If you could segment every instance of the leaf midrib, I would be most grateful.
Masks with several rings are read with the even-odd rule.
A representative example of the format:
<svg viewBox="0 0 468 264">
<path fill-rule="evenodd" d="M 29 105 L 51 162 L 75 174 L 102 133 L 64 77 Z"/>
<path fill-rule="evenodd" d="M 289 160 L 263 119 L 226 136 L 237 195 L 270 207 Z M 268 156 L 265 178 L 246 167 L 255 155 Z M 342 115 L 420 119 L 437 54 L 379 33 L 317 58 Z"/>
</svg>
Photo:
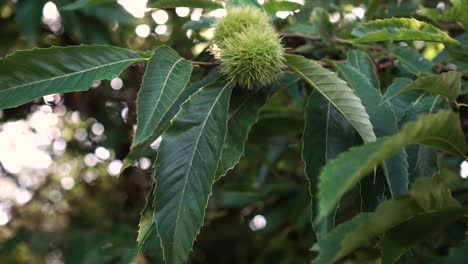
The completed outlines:
<svg viewBox="0 0 468 264">
<path fill-rule="evenodd" d="M 173 239 L 175 238 L 178 230 L 178 228 L 180 212 L 184 198 L 188 179 L 191 171 L 195 153 L 198 148 L 199 141 L 201 137 L 202 133 L 209 118 L 210 117 L 215 105 L 218 103 L 219 99 L 224 92 L 224 90 L 228 86 L 224 86 L 219 93 L 207 114 L 206 117 L 203 122 L 192 153 L 187 173 L 185 175 L 185 179 L 178 208 L 177 215 L 175 223 Z M 174 252 L 171 252 L 173 257 L 178 254 L 174 251 L 174 247 L 172 247 L 173 251 Z"/>
<path fill-rule="evenodd" d="M 444 143 L 445 143 L 457 151 L 459 155 L 460 155 L 466 159 L 466 157 L 461 150 L 460 150 L 450 142 L 441 137 L 437 136 L 424 136 L 417 140 L 417 141 L 436 140 L 440 141 Z M 402 146 L 398 148 L 398 150 L 391 154 L 393 155 L 399 151 L 407 146 L 412 144 L 416 144 L 415 142 L 416 140 L 406 141 Z M 363 169 L 361 169 L 368 166 L 361 166 L 363 167 L 353 174 L 353 177 L 350 177 L 350 179 L 354 179 L 358 174 L 362 174 Z M 379 152 L 375 152 L 366 162 L 371 161 L 376 157 Z M 386 142 L 382 144 L 381 148 L 386 145 L 391 137 L 386 139 Z M 429 145 L 423 144 L 421 144 L 427 146 Z M 390 156 L 392 155 L 387 155 Z"/>
<path fill-rule="evenodd" d="M 50 78 L 19 85 L 5 89 L 0 91 L 0 93 L 8 92 L 8 91 L 16 89 L 20 89 L 21 87 L 28 86 L 44 82 L 51 81 L 62 78 L 67 78 L 71 76 L 76 75 L 82 74 L 86 72 L 97 70 L 97 69 L 106 67 L 121 63 L 123 63 L 131 61 L 140 61 L 145 59 L 143 58 L 135 58 L 133 59 L 128 59 L 115 62 L 106 64 L 104 64 L 84 70 L 71 73 L 62 75 L 55 77 Z"/>
<path fill-rule="evenodd" d="M 304 74 L 296 67 L 288 63 L 288 66 L 292 68 L 304 78 L 313 86 L 332 104 L 333 104 L 335 108 L 349 120 L 351 121 L 352 120 L 352 122 L 350 122 L 352 125 L 358 132 L 361 136 L 365 142 L 370 142 L 365 135 L 363 135 L 360 129 L 356 127 L 355 122 L 358 122 L 358 121 L 352 119 L 347 116 L 331 99 L 322 91 L 318 88 L 316 84 L 314 83 Z M 315 68 L 309 68 L 311 69 L 315 69 L 318 67 L 313 67 Z M 358 97 L 359 101 L 361 100 Z M 342 84 L 346 85 L 345 83 Z M 359 122 L 362 124 L 364 123 Z M 351 98 L 346 98 L 349 99 Z"/>
<path fill-rule="evenodd" d="M 455 151 L 459 153 L 456 153 L 465 159 L 467 159 L 467 158 L 464 152 L 461 150 L 455 145 L 454 145 L 449 141 L 441 137 L 437 136 L 424 136 L 421 141 L 430 140 L 438 140 L 444 143 L 445 143 L 455 150 Z M 423 145 L 427 146 L 428 145 L 422 144 Z M 430 145 L 429 147 L 431 147 Z M 454 154 L 453 152 L 452 154 Z"/>
<path fill-rule="evenodd" d="M 412 62 L 402 56 L 396 55 L 398 54 L 393 53 L 394 56 L 396 57 L 401 61 L 406 62 L 406 67 L 407 67 L 412 69 L 419 74 L 416 75 L 420 76 L 422 72 L 415 66 L 412 63 Z"/>
<path fill-rule="evenodd" d="M 385 178 L 386 178 L 387 184 L 390 186 L 389 190 L 391 197 L 394 197 L 393 187 L 394 187 L 390 178 L 388 166 L 386 160 L 388 159 L 384 159 L 381 163 Z M 337 69 L 347 81 L 348 84 L 352 87 L 351 81 L 349 75 L 345 74 L 345 73 L 342 68 L 338 67 L 336 63 L 335 67 L 339 68 Z M 370 83 L 370 79 L 366 77 L 360 72 L 356 75 L 363 79 L 365 83 L 366 81 L 369 87 L 373 87 L 374 86 Z M 378 108 L 377 110 L 380 114 L 384 110 L 383 108 Z M 377 92 L 380 102 L 382 99 L 382 95 Z M 356 55 L 356 60 L 359 61 L 355 52 L 352 53 Z M 399 150 L 401 151 L 404 147 Z M 369 117 L 371 119 L 370 114 Z"/>
<path fill-rule="evenodd" d="M 146 121 L 141 131 L 143 131 L 148 128 L 148 126 L 151 120 L 154 115 L 161 98 L 164 91 L 167 86 L 167 82 L 175 67 L 180 61 L 184 60 L 184 58 L 179 58 L 172 66 L 168 73 L 166 77 L 160 93 L 150 116 Z M 143 143 L 146 140 L 152 136 L 147 136 L 149 137 L 144 138 L 139 142 L 134 145 L 139 145 Z M 164 117 L 171 108 L 172 107 L 168 107 L 165 112 L 161 115 L 161 118 Z M 184 89 L 181 89 L 181 90 L 176 97 L 175 100 L 177 100 L 182 93 Z M 161 120 L 157 123 L 155 127 L 156 127 L 152 132 L 156 129 L 159 124 Z"/>
</svg>

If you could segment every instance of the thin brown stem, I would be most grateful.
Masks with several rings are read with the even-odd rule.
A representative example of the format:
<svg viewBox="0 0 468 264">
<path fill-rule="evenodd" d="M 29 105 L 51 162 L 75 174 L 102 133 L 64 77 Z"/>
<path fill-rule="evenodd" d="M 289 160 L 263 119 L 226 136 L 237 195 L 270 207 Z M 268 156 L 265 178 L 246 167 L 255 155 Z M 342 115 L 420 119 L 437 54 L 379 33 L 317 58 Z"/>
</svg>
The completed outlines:
<svg viewBox="0 0 468 264">
<path fill-rule="evenodd" d="M 376 44 L 355 44 L 356 46 L 377 51 L 384 51 L 387 50 L 383 47 Z"/>
<path fill-rule="evenodd" d="M 368 49 L 379 51 L 383 51 L 386 49 L 385 48 L 376 44 L 353 44 L 352 41 L 338 38 L 336 38 L 336 37 L 332 39 L 332 41 L 345 44 L 349 44 Z M 321 37 L 299 33 L 285 32 L 283 32 L 279 35 L 285 38 L 301 38 L 313 41 L 321 41 L 322 39 Z"/>
<path fill-rule="evenodd" d="M 445 65 L 441 63 L 434 62 L 433 65 L 437 68 L 439 72 L 445 72 L 452 71 L 456 70 L 456 67 L 452 67 Z"/>
<path fill-rule="evenodd" d="M 195 65 L 201 66 L 204 67 L 215 67 L 220 65 L 220 63 L 218 62 L 208 62 L 196 61 L 192 61 L 192 64 Z"/>
<path fill-rule="evenodd" d="M 299 33 L 286 32 L 282 32 L 281 34 L 280 32 L 280 36 L 286 38 L 301 38 L 310 40 L 315 41 L 319 41 L 322 39 L 318 36 L 315 36 Z"/>
<path fill-rule="evenodd" d="M 448 101 L 452 103 L 457 110 L 461 110 L 459 109 L 463 107 L 465 108 L 468 108 L 468 104 L 462 103 L 457 102 L 455 99 L 448 99 Z"/>
<path fill-rule="evenodd" d="M 468 104 L 462 103 L 457 103 L 458 107 L 463 107 L 468 108 Z"/>
</svg>

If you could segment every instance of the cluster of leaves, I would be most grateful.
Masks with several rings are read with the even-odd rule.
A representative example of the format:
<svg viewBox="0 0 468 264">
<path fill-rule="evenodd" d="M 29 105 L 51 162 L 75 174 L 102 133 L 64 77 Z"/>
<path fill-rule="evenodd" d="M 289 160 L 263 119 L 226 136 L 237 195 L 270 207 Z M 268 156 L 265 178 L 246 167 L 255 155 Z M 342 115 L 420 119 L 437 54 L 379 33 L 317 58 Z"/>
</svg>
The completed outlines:
<svg viewBox="0 0 468 264">
<path fill-rule="evenodd" d="M 428 10 L 423 18 L 399 9 L 393 14 L 403 17 L 374 19 L 399 6 L 379 6 L 377 1 L 370 1 L 363 23 L 345 23 L 339 30 L 331 24 L 325 7 L 307 3 L 304 7 L 270 0 L 263 8 L 268 13 L 301 9 L 284 28 L 285 45 L 297 54 L 285 54 L 285 73 L 270 87 L 250 91 L 231 86 L 216 69 L 194 69 L 192 63 L 167 46 L 159 47 L 149 54 L 112 46 L 87 45 L 19 51 L 0 60 L 0 109 L 14 107 L 49 94 L 87 90 L 95 81 L 114 78 L 132 64 L 142 62 L 147 64 L 137 102 L 137 125 L 131 149 L 124 163 L 124 169 L 153 150 L 150 146 L 157 138 L 162 137 L 154 162 L 153 179 L 154 185 L 141 216 L 136 253 L 149 254 L 157 260 L 172 263 L 186 263 L 205 218 L 205 213 L 215 182 L 226 181 L 254 163 L 246 142 L 253 145 L 266 142 L 264 138 L 279 139 L 267 153 L 267 162 L 274 163 L 285 153 L 294 160 L 302 157 L 304 169 L 294 161 L 283 167 L 289 176 L 296 173 L 307 178 L 310 187 L 303 187 L 311 197 L 299 197 L 309 212 L 316 239 L 309 237 L 312 250 L 318 252 L 317 263 L 330 263 L 344 261 L 393 263 L 410 251 L 427 260 L 454 261 L 467 245 L 462 238 L 453 239 L 457 245 L 446 256 L 426 254 L 420 242 L 456 223 L 466 227 L 466 199 L 451 195 L 451 190 L 463 191 L 466 184 L 449 170 L 440 167 L 441 160 L 450 156 L 465 160 L 467 150 L 459 112 L 464 105 L 457 100 L 465 94 L 468 57 L 463 20 L 457 28 L 459 36 L 451 37 L 437 20 L 458 21 L 453 14 L 463 9 L 461 1 L 456 1 L 441 15 Z M 172 8 L 180 6 L 218 8 L 218 3 L 210 1 L 155 1 L 153 7 Z M 431 61 L 423 57 L 412 41 L 425 41 L 426 45 L 435 49 L 442 43 L 445 47 Z M 262 198 L 255 194 L 248 197 L 245 192 L 236 205 L 252 204 Z M 288 122 L 271 125 L 282 118 L 291 122 L 304 112 L 298 131 Z M 243 5 L 259 6 L 256 1 L 228 1 L 228 7 Z M 104 1 L 80 1 L 67 9 L 77 9 Z M 271 169 L 262 165 L 257 182 L 262 184 Z M 285 97 L 294 102 L 291 112 L 283 101 Z M 207 51 L 202 59 L 212 59 Z M 227 192 L 223 197 L 226 205 L 229 196 Z"/>
</svg>

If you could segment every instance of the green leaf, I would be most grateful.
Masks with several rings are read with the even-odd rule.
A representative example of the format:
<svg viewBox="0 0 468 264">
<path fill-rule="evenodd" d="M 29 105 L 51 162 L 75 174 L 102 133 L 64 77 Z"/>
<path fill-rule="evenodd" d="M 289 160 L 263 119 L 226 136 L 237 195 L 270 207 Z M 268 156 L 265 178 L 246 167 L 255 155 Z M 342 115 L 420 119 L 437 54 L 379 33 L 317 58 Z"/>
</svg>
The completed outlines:
<svg viewBox="0 0 468 264">
<path fill-rule="evenodd" d="M 159 154 L 155 164 L 155 180 L 157 184 L 155 189 L 154 200 L 155 210 L 154 219 L 161 242 L 166 263 L 185 263 L 194 241 L 203 222 L 204 212 L 207 205 L 215 175 L 217 165 L 225 137 L 228 118 L 228 111 L 231 88 L 215 83 L 203 88 L 183 104 L 182 108 L 163 135 L 161 144 L 158 150 Z"/>
<path fill-rule="evenodd" d="M 394 230 L 411 221 L 417 221 L 422 218 L 427 217 L 431 217 L 434 213 L 447 216 L 456 211 L 457 218 L 463 215 L 464 208 L 458 207 L 448 191 L 446 183 L 437 178 L 422 178 L 413 185 L 410 193 L 401 197 L 383 202 L 372 214 L 366 213 L 359 214 L 352 220 L 340 225 L 327 236 L 323 241 L 323 243 L 319 242 L 319 246 L 326 254 L 320 253 L 317 263 L 332 263 L 344 257 L 360 247 L 363 246 L 376 236 Z M 421 206 L 421 201 L 427 201 L 428 197 L 432 201 L 430 202 L 439 205 L 425 208 Z M 353 223 L 352 228 L 344 228 L 348 223 Z"/>
<path fill-rule="evenodd" d="M 244 94 L 240 99 L 240 104 L 235 106 L 235 107 L 230 114 L 228 121 L 226 138 L 223 147 L 221 156 L 218 165 L 216 176 L 216 180 L 224 176 L 229 170 L 234 168 L 244 153 L 245 143 L 252 127 L 258 120 L 259 112 L 264 105 L 268 94 L 260 89 L 252 93 Z"/>
<path fill-rule="evenodd" d="M 154 185 L 153 183 L 153 187 L 146 199 L 146 203 L 144 208 L 140 214 L 140 218 L 138 234 L 137 238 L 138 248 L 138 253 L 139 253 L 143 244 L 145 244 L 145 240 L 151 235 L 152 231 L 155 227 L 153 220 L 153 207 L 154 197 L 153 195 Z"/>
<path fill-rule="evenodd" d="M 97 22 L 100 23 L 106 33 L 109 34 L 109 30 L 108 25 L 109 22 L 117 22 L 121 25 L 124 31 L 126 26 L 130 26 L 132 29 L 136 26 L 138 22 L 136 18 L 131 14 L 121 5 L 116 2 L 112 2 L 107 4 L 97 5 L 90 7 L 86 7 L 81 9 L 78 14 L 82 14 L 86 16 L 89 21 L 81 26 L 89 25 L 89 23 Z M 91 30 L 84 31 L 87 33 L 93 32 L 94 28 Z M 67 16 L 74 12 L 68 12 L 66 15 Z"/>
<path fill-rule="evenodd" d="M 374 15 L 381 5 L 379 0 L 368 0 L 367 3 L 367 8 L 365 15 L 365 19 L 366 21 L 371 20 L 374 16 Z"/>
<path fill-rule="evenodd" d="M 433 60 L 434 62 L 443 63 L 451 62 L 454 58 L 461 61 L 465 61 L 465 63 L 467 59 L 465 54 L 465 56 L 462 55 L 467 53 L 468 39 L 468 32 L 465 32 L 455 37 L 456 40 L 460 42 L 463 45 L 461 46 L 450 45 L 438 53 L 436 57 Z"/>
<path fill-rule="evenodd" d="M 429 147 L 420 145 L 411 145 L 406 148 L 408 155 L 408 163 L 410 164 L 409 168 L 409 177 L 410 181 L 419 177 L 431 177 L 439 172 L 437 151 Z"/>
<path fill-rule="evenodd" d="M 33 0 L 35 1 L 27 0 L 18 0 L 15 7 L 16 8 L 15 13 L 16 22 L 21 32 L 26 36 L 28 41 L 32 43 L 36 42 L 39 35 L 41 24 L 41 20 L 43 7 L 47 1 L 45 0 Z"/>
<path fill-rule="evenodd" d="M 370 84 L 368 79 L 356 69 L 348 65 L 342 64 L 334 64 L 334 65 L 349 83 L 361 100 L 366 109 L 366 110 L 370 117 L 371 122 L 374 128 L 374 131 L 377 137 L 389 136 L 398 133 L 398 122 L 394 113 L 391 107 L 388 103 L 381 105 L 379 105 L 382 98 L 377 89 Z M 400 150 L 397 154 L 386 159 L 382 162 L 382 167 L 392 196 L 398 196 L 407 192 L 408 188 L 408 170 L 407 155 L 404 150 Z"/>
<path fill-rule="evenodd" d="M 377 70 L 370 56 L 365 52 L 361 50 L 353 49 L 349 49 L 347 55 L 347 60 L 350 65 L 355 68 L 365 76 L 369 81 L 372 86 L 380 90 L 380 84 L 379 79 L 377 74 Z"/>
<path fill-rule="evenodd" d="M 387 19 L 380 19 L 361 24 L 352 31 L 352 34 L 358 38 L 351 40 L 355 43 L 364 43 L 382 41 L 406 41 L 417 40 L 433 42 L 441 42 L 447 44 L 452 44 L 459 45 L 459 42 L 450 37 L 448 34 L 432 25 L 425 22 L 419 21 L 413 18 L 391 18 Z"/>
<path fill-rule="evenodd" d="M 153 187 L 148 195 L 146 199 L 146 204 L 140 215 L 139 230 L 138 229 L 137 244 L 138 242 L 136 253 L 137 255 L 145 251 L 146 254 L 158 260 L 157 263 L 163 263 L 162 253 L 161 248 L 160 240 L 157 233 L 156 226 L 155 222 L 153 220 L 153 216 L 154 192 L 155 184 L 153 184 Z"/>
<path fill-rule="evenodd" d="M 172 8 L 183 7 L 196 8 L 215 9 L 224 7 L 220 4 L 221 3 L 210 1 L 212 0 L 153 0 L 155 1 L 150 1 L 150 3 L 148 3 L 148 7 L 155 8 Z"/>
<path fill-rule="evenodd" d="M 123 165 L 121 171 L 122 172 L 127 168 L 133 165 L 135 161 L 146 155 L 154 151 L 151 147 L 152 142 L 153 142 L 162 134 L 169 124 L 172 118 L 177 114 L 180 109 L 180 106 L 193 94 L 201 88 L 208 85 L 220 78 L 219 74 L 216 70 L 211 72 L 205 77 L 202 80 L 191 83 L 185 88 L 177 99 L 172 103 L 171 107 L 161 119 L 157 128 L 153 132 L 147 140 L 141 144 L 136 145 L 130 148 L 130 153 L 124 158 Z"/>
<path fill-rule="evenodd" d="M 361 136 L 365 142 L 373 142 L 376 138 L 369 117 L 363 105 L 352 89 L 347 86 L 346 82 L 338 78 L 336 74 L 324 68 L 316 62 L 305 58 L 301 56 L 291 55 L 286 55 L 286 63 L 289 68 L 300 75 L 303 79 L 324 96 L 338 111 L 342 113 L 345 117 L 354 127 Z"/>
<path fill-rule="evenodd" d="M 248 5 L 253 6 L 260 7 L 260 6 L 257 1 L 258 0 L 227 0 L 226 4 L 228 9 L 232 7 Z"/>
<path fill-rule="evenodd" d="M 390 49 L 390 52 L 397 58 L 399 63 L 406 69 L 410 72 L 417 76 L 431 74 L 432 72 L 432 63 L 421 55 L 418 50 L 410 47 L 401 47 L 395 46 Z"/>
<path fill-rule="evenodd" d="M 387 91 L 387 92 L 382 100 L 386 101 L 403 93 L 415 90 L 422 90 L 427 92 L 436 94 L 443 95 L 451 99 L 456 99 L 460 92 L 461 86 L 461 82 L 462 72 L 450 71 L 437 75 L 433 75 L 421 77 L 416 80 L 407 86 L 399 87 L 401 89 L 394 89 Z"/>
<path fill-rule="evenodd" d="M 452 64 L 456 66 L 458 70 L 462 72 L 464 76 L 468 76 L 468 63 L 463 62 L 459 61 L 452 61 Z"/>
<path fill-rule="evenodd" d="M 191 20 L 187 22 L 183 25 L 183 29 L 187 30 L 191 29 L 192 30 L 199 30 L 204 28 L 208 28 L 210 27 L 216 22 L 216 18 L 212 17 L 203 17 L 199 20 L 197 21 Z"/>
<path fill-rule="evenodd" d="M 416 179 L 411 188 L 410 193 L 411 197 L 415 200 L 422 209 L 427 212 L 432 211 L 436 211 L 444 209 L 450 207 L 453 202 L 450 191 L 443 179 L 439 174 L 438 176 L 431 178 L 420 178 Z"/>
<path fill-rule="evenodd" d="M 400 124 L 403 124 L 407 122 L 416 120 L 420 115 L 425 114 L 435 113 L 441 109 L 450 109 L 450 104 L 448 104 L 443 96 L 437 95 L 427 94 L 423 94 L 404 114 L 404 115 L 400 121 Z"/>
<path fill-rule="evenodd" d="M 391 98 L 387 101 L 390 103 L 395 114 L 398 122 L 400 121 L 407 111 L 411 108 L 413 104 L 421 95 L 421 91 L 413 91 L 406 93 L 402 94 L 399 96 Z M 412 83 L 412 80 L 407 78 L 396 78 L 392 84 L 388 87 L 385 94 L 384 93 L 384 98 L 391 97 L 392 94 L 395 94 Z"/>
<path fill-rule="evenodd" d="M 320 253 L 317 263 L 320 264 L 332 263 L 349 254 L 363 244 L 379 234 L 409 219 L 414 215 L 422 212 L 415 201 L 407 196 L 391 199 L 380 204 L 374 213 L 360 213 L 350 221 L 340 225 L 325 238 L 323 244 L 319 243 L 319 248 L 327 253 L 325 254 Z M 352 228 L 344 228 L 341 226 L 353 223 Z"/>
<path fill-rule="evenodd" d="M 332 40 L 334 36 L 334 27 L 330 20 L 329 13 L 324 9 L 320 7 L 315 7 L 312 12 L 310 18 L 310 25 L 306 25 L 310 28 L 312 34 L 320 36 L 320 37 L 325 44 L 332 45 Z"/>
<path fill-rule="evenodd" d="M 155 53 L 148 63 L 141 89 L 138 95 L 137 104 L 137 127 L 132 145 L 132 147 L 142 144 L 151 144 L 152 136 L 161 123 L 163 119 L 177 100 L 181 95 L 189 80 L 192 70 L 192 65 L 191 61 L 186 60 L 179 56 L 176 51 L 168 47 L 164 46 L 157 49 Z"/>
<path fill-rule="evenodd" d="M 451 46 L 447 46 L 447 50 L 451 57 L 452 57 L 461 62 L 468 63 L 468 47 L 466 46 L 457 46 L 453 45 Z"/>
<path fill-rule="evenodd" d="M 403 148 L 411 144 L 421 144 L 459 156 L 465 157 L 466 148 L 463 131 L 459 119 L 458 115 L 450 111 L 442 110 L 435 114 L 426 115 L 414 122 L 407 123 L 398 134 L 390 137 L 377 140 L 377 141 L 353 148 L 349 151 L 342 154 L 323 168 L 320 176 L 319 191 L 319 220 L 330 212 L 342 196 L 348 191 L 358 182 L 372 171 L 379 163 L 398 152 Z"/>
<path fill-rule="evenodd" d="M 334 260 L 338 259 L 337 256 L 340 251 L 340 244 L 347 235 L 355 229 L 363 224 L 368 222 L 372 214 L 368 213 L 361 213 L 349 221 L 347 221 L 339 225 L 333 230 L 328 234 L 326 238 L 318 242 L 319 248 L 319 255 L 315 262 L 315 263 L 320 264 L 329 264 L 334 262 Z"/>
<path fill-rule="evenodd" d="M 441 11 L 440 9 L 436 8 L 422 8 L 422 14 L 434 20 L 441 21 L 439 20 L 450 22 L 459 22 L 464 28 L 466 31 L 468 28 L 468 17 L 464 14 L 466 14 L 466 8 L 468 5 L 468 1 L 464 0 L 451 0 L 449 4 Z"/>
<path fill-rule="evenodd" d="M 420 145 L 411 145 L 405 148 L 408 154 L 408 162 L 410 165 L 409 174 L 410 172 L 410 181 L 418 177 L 429 177 L 434 175 L 439 172 L 437 151 L 429 147 Z M 413 106 L 407 111 L 402 119 L 402 123 L 410 121 L 416 120 L 419 115 L 423 114 L 434 113 L 441 109 L 444 101 L 442 96 L 427 95 L 419 100 L 417 104 Z M 404 95 L 395 98 L 401 97 L 407 94 L 402 94 Z"/>
<path fill-rule="evenodd" d="M 91 6 L 105 4 L 117 2 L 114 0 L 79 0 L 72 3 L 66 5 L 60 8 L 60 10 L 67 11 L 75 10 Z"/>
<path fill-rule="evenodd" d="M 308 99 L 305 108 L 305 124 L 303 138 L 302 159 L 305 165 L 304 171 L 309 183 L 309 190 L 311 198 L 312 214 L 312 220 L 318 208 L 318 197 L 317 193 L 318 189 L 318 178 L 321 168 L 340 153 L 347 150 L 353 144 L 356 134 L 355 130 L 350 123 L 345 120 L 344 116 L 340 113 L 322 96 L 317 92 L 313 92 Z M 334 213 L 319 223 L 315 223 L 312 221 L 316 235 L 319 241 L 334 227 Z"/>
<path fill-rule="evenodd" d="M 382 264 L 391 264 L 396 262 L 404 253 L 408 251 L 417 243 L 429 237 L 455 221 L 463 217 L 463 216 L 468 210 L 464 208 L 454 208 L 450 209 L 446 209 L 439 212 L 434 212 L 418 216 L 406 222 L 399 225 L 388 232 L 385 235 L 380 243 L 380 245 L 382 252 Z"/>
<path fill-rule="evenodd" d="M 269 1 L 271 2 L 264 3 L 262 7 L 268 14 L 272 14 L 277 12 L 280 11 L 293 11 L 301 9 L 304 6 L 298 3 L 286 1 Z"/>
<path fill-rule="evenodd" d="M 110 30 L 108 27 L 108 25 L 97 19 L 93 17 L 89 17 L 86 15 L 82 14 L 84 9 L 83 9 L 78 12 L 70 11 L 63 12 L 62 20 L 63 26 L 66 30 L 66 33 L 70 34 L 74 38 L 85 44 L 108 44 L 113 42 Z M 96 6 L 90 8 L 92 9 L 103 6 Z M 129 13 L 124 10 L 126 15 L 130 15 Z M 121 16 L 117 15 L 116 16 L 121 20 Z M 109 13 L 109 10 L 106 11 Z"/>
<path fill-rule="evenodd" d="M 25 103 L 45 95 L 59 93 L 88 90 L 94 81 L 106 79 L 111 79 L 117 77 L 122 71 L 135 62 L 144 61 L 145 59 L 134 51 L 110 46 L 83 46 L 56 47 L 44 49 L 34 49 L 26 51 L 19 51 L 0 60 L 0 82 L 2 86 L 0 89 L 0 109 L 14 107 Z"/>
</svg>

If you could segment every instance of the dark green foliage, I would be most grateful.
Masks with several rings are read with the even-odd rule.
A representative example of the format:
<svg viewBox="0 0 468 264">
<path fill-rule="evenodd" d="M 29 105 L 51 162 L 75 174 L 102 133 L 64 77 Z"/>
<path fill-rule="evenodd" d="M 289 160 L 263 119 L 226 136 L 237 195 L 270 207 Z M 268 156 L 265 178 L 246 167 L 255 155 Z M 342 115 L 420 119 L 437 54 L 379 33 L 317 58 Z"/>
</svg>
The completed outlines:
<svg viewBox="0 0 468 264">
<path fill-rule="evenodd" d="M 95 0 L 0 1 L 0 67 L 0 263 L 310 263 L 466 263 L 466 244 L 468 196 L 467 167 L 466 125 L 467 121 L 467 65 L 466 0 L 445 1 L 445 7 L 433 1 L 306 1 L 302 4 L 288 1 L 227 0 L 151 0 L 135 17 L 125 10 L 126 1 Z"/>
</svg>

